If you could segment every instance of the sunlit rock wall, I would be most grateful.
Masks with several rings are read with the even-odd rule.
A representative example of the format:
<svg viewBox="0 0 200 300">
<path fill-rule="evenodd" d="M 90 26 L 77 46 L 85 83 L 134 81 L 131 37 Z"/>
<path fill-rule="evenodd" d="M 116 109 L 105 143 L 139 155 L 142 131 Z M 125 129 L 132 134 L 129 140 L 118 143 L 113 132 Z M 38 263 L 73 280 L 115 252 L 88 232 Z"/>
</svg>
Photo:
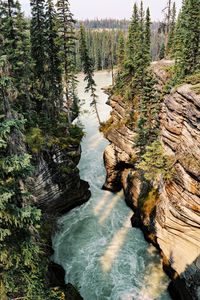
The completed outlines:
<svg viewBox="0 0 200 300">
<path fill-rule="evenodd" d="M 195 93 L 191 85 L 185 84 L 175 89 L 168 95 L 164 96 L 162 107 L 160 114 L 160 122 L 161 138 L 166 154 L 175 157 L 175 165 L 176 175 L 172 183 L 160 183 L 159 196 L 151 223 L 154 225 L 149 230 L 153 232 L 154 240 L 160 248 L 166 260 L 169 264 L 182 278 L 186 279 L 186 284 L 187 288 L 190 292 L 192 299 L 200 299 L 200 185 L 200 96 Z M 134 139 L 135 135 L 134 130 L 130 130 L 124 121 L 127 115 L 134 107 L 127 106 L 126 102 L 121 97 L 115 96 L 111 96 L 109 102 L 112 109 L 110 126 L 106 131 L 105 135 L 111 144 L 106 148 L 104 156 L 105 164 L 107 172 L 107 178 L 104 187 L 114 191 L 119 190 L 123 187 L 125 194 L 127 203 L 134 208 L 136 214 L 138 213 L 137 209 L 138 199 L 149 189 L 146 184 L 135 171 L 134 164 L 134 157 L 138 150 L 134 144 Z M 152 64 L 153 71 L 158 81 L 157 88 L 161 90 L 169 76 L 165 70 L 172 63 L 165 60 L 165 62 Z M 140 221 L 146 222 L 146 220 L 140 218 Z"/>
</svg>

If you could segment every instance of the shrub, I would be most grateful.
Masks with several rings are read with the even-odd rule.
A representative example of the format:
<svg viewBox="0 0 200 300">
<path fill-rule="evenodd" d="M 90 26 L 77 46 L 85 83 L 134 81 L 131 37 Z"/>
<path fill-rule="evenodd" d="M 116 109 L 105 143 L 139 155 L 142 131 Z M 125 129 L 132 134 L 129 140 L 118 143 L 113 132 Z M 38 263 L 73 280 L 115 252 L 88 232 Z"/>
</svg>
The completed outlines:
<svg viewBox="0 0 200 300">
<path fill-rule="evenodd" d="M 27 135 L 26 136 L 26 141 L 32 152 L 33 153 L 37 154 L 38 153 L 42 150 L 45 144 L 45 138 L 43 133 L 41 129 L 37 127 L 35 128 L 31 128 Z"/>
<path fill-rule="evenodd" d="M 173 167 L 175 162 L 174 159 L 164 154 L 162 145 L 159 140 L 155 140 L 151 145 L 146 147 L 145 153 L 142 157 L 142 161 L 138 164 L 138 169 L 144 171 L 144 176 L 146 180 L 151 181 L 155 181 L 159 179 L 161 177 L 166 181 L 170 181 L 173 179 L 174 175 L 174 169 Z"/>
</svg>

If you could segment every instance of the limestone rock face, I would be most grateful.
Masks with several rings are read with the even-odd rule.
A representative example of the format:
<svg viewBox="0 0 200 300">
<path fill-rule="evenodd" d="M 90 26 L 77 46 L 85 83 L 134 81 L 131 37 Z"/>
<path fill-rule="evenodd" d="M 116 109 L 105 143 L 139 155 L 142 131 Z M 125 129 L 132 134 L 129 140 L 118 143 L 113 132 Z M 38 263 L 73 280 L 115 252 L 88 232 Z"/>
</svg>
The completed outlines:
<svg viewBox="0 0 200 300">
<path fill-rule="evenodd" d="M 175 176 L 172 183 L 164 183 L 161 181 L 159 185 L 159 198 L 152 219 L 153 229 L 151 228 L 157 244 L 170 265 L 181 278 L 185 279 L 187 289 L 190 293 L 192 299 L 200 299 L 200 95 L 195 94 L 192 85 L 185 84 L 173 90 L 163 100 L 162 108 L 160 114 L 160 124 L 161 138 L 166 155 L 175 156 Z M 105 164 L 107 171 L 107 178 L 105 186 L 112 190 L 123 187 L 127 203 L 132 206 L 137 215 L 138 200 L 148 188 L 143 180 L 136 173 L 134 167 L 134 158 L 138 151 L 135 146 L 134 141 L 135 133 L 123 121 L 126 116 L 128 111 L 125 102 L 121 97 L 113 96 L 108 100 L 113 109 L 111 114 L 113 122 L 106 135 L 111 144 L 105 149 Z M 169 61 L 151 64 L 153 71 L 158 80 L 158 89 L 161 90 L 167 79 L 165 68 L 173 63 Z M 140 222 L 134 222 L 137 224 L 144 221 L 140 215 Z"/>
<path fill-rule="evenodd" d="M 157 206 L 156 221 L 156 231 L 157 241 L 164 254 L 169 260 L 172 267 L 175 270 L 185 278 L 188 285 L 196 294 L 197 299 L 200 299 L 200 290 L 196 283 L 200 286 L 200 270 L 198 262 L 200 255 L 200 120 L 200 96 L 193 93 L 191 85 L 184 85 L 174 90 L 165 99 L 161 115 L 161 126 L 162 140 L 166 153 L 175 156 L 176 160 L 175 170 L 177 171 L 173 183 L 164 185 L 160 192 L 160 201 Z"/>
<path fill-rule="evenodd" d="M 45 212 L 49 213 L 60 214 L 68 211 L 77 206 L 82 204 L 87 201 L 90 197 L 89 184 L 86 182 L 80 179 L 79 172 L 76 167 L 80 159 L 81 151 L 80 147 L 71 147 L 71 149 L 61 151 L 56 148 L 49 152 L 43 153 L 37 158 L 36 165 L 35 175 L 29 183 L 30 187 L 35 198 L 38 206 Z"/>
</svg>

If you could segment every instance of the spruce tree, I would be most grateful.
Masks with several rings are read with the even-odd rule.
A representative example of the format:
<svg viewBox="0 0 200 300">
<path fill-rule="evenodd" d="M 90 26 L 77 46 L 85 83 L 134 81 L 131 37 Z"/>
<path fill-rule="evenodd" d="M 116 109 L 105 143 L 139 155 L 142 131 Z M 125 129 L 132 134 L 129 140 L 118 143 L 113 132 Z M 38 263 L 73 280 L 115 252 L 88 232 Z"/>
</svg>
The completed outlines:
<svg viewBox="0 0 200 300">
<path fill-rule="evenodd" d="M 47 42 L 46 37 L 45 14 L 45 0 L 30 0 L 32 14 L 30 31 L 31 37 L 31 55 L 33 60 L 34 66 L 34 72 L 33 95 L 35 106 L 34 104 L 36 113 L 35 117 L 40 125 L 45 127 L 48 126 L 50 113 L 49 109 L 48 96 L 48 91 L 49 93 L 48 86 L 49 86 L 47 74 L 47 65 L 46 44 Z"/>
<path fill-rule="evenodd" d="M 161 60 L 165 58 L 165 46 L 164 41 L 161 45 L 161 47 L 159 53 L 159 59 Z"/>
<path fill-rule="evenodd" d="M 31 110 L 32 106 L 32 100 L 30 95 L 31 91 L 33 76 L 32 70 L 33 68 L 33 61 L 31 57 L 30 41 L 30 37 L 28 24 L 21 10 L 21 6 L 19 2 L 20 1 L 16 1 L 16 20 L 15 25 L 17 33 L 16 46 L 15 52 L 16 58 L 16 64 L 12 64 L 13 70 L 13 75 L 15 83 L 15 86 L 18 91 L 18 98 L 17 102 L 19 111 L 24 113 L 25 117 L 30 121 L 30 113 L 25 113 Z"/>
<path fill-rule="evenodd" d="M 200 11 L 200 0 L 184 0 L 182 10 L 178 19 L 176 31 L 175 44 L 176 72 L 176 77 L 182 78 L 195 72 L 199 71 L 200 67 L 200 17 L 199 19 Z"/>
<path fill-rule="evenodd" d="M 89 51 L 87 47 L 86 39 L 86 35 L 84 26 L 81 23 L 80 30 L 80 54 L 82 62 L 82 68 L 85 75 L 86 75 L 84 80 L 88 83 L 87 84 L 85 90 L 86 92 L 90 92 L 91 97 L 92 99 L 91 106 L 94 107 L 99 124 L 101 124 L 101 122 L 97 107 L 97 101 L 96 88 L 96 84 L 94 80 L 94 65 L 92 60 L 89 55 Z"/>
<path fill-rule="evenodd" d="M 170 25 L 168 41 L 166 52 L 166 55 L 172 57 L 174 52 L 174 42 L 175 34 L 176 18 L 176 5 L 174 1 L 173 6 L 171 12 Z"/>
<path fill-rule="evenodd" d="M 0 284 L 8 298 L 14 298 L 23 297 L 27 299 L 38 298 L 43 287 L 40 270 L 42 270 L 39 260 L 39 245 L 36 240 L 37 230 L 40 224 L 41 211 L 32 205 L 31 196 L 27 190 L 25 182 L 32 169 L 30 161 L 30 155 L 26 153 L 22 132 L 25 122 L 23 118 L 19 118 L 17 113 L 13 111 L 11 104 L 16 97 L 16 92 L 11 75 L 10 65 L 5 56 L 1 56 L 0 63 L 0 71 L 1 75 L 0 84 L 0 112 L 1 116 L 0 121 L 0 196 L 1 200 L 0 207 L 0 259 L 1 271 Z"/>
<path fill-rule="evenodd" d="M 8 61 L 10 65 L 11 74 L 18 96 L 15 102 L 15 108 L 17 108 L 22 112 L 26 112 L 29 107 L 30 110 L 31 104 L 30 94 L 31 82 L 31 78 L 32 74 L 31 69 L 30 42 L 29 34 L 28 29 L 28 25 L 21 11 L 21 6 L 19 1 L 14 1 L 10 2 L 1 2 L 0 6 L 1 14 L 1 34 L 2 42 L 1 55 L 6 55 Z M 25 117 L 29 118 L 29 114 Z"/>
<path fill-rule="evenodd" d="M 128 73 L 133 76 L 136 70 L 137 56 L 138 46 L 140 42 L 139 29 L 140 24 L 139 21 L 139 16 L 137 4 L 135 2 L 133 9 L 133 13 L 130 25 L 129 27 L 127 45 L 127 52 L 126 56 L 127 58 L 125 62 L 125 68 L 126 68 Z"/>
<path fill-rule="evenodd" d="M 46 47 L 45 47 L 47 58 L 47 67 L 48 65 L 47 74 L 49 84 L 48 89 L 49 93 L 48 93 L 50 116 L 51 120 L 54 121 L 63 106 L 62 82 L 61 60 L 59 56 L 60 49 L 60 45 L 58 44 L 57 21 L 57 15 L 55 10 L 54 5 L 52 0 L 48 0 L 46 3 L 46 14 L 45 18 L 46 32 Z"/>
<path fill-rule="evenodd" d="M 147 66 L 150 63 L 151 59 L 151 23 L 150 12 L 149 8 L 147 8 L 146 15 L 145 25 L 144 34 L 144 47 L 145 57 L 146 55 L 145 59 Z"/>
<path fill-rule="evenodd" d="M 41 89 L 42 87 L 43 89 L 45 77 L 44 79 L 45 72 L 46 56 L 45 52 L 46 42 L 45 9 L 45 0 L 31 0 L 30 2 L 32 15 L 31 22 L 31 30 L 30 28 L 31 36 L 31 51 L 32 57 L 34 61 L 34 69 L 35 75 L 38 80 L 41 80 Z"/>
<path fill-rule="evenodd" d="M 71 121 L 71 114 L 70 110 L 73 105 L 74 97 L 76 86 L 76 78 L 75 73 L 76 69 L 75 64 L 75 39 L 76 41 L 75 33 L 74 24 L 75 26 L 75 21 L 72 14 L 70 10 L 70 5 L 68 0 L 58 0 L 57 4 L 58 32 L 59 36 L 58 42 L 60 46 L 60 56 L 62 64 L 63 69 L 64 85 L 65 94 L 69 121 Z"/>
<path fill-rule="evenodd" d="M 120 72 L 123 68 L 125 56 L 125 44 L 124 35 L 121 31 L 120 33 L 117 46 L 117 64 Z"/>
</svg>

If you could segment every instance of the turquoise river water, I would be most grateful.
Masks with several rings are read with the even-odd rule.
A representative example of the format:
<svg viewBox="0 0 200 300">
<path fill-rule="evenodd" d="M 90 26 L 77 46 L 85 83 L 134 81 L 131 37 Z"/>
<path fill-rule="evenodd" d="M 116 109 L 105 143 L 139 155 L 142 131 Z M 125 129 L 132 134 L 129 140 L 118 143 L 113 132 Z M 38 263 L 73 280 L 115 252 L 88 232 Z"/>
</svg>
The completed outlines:
<svg viewBox="0 0 200 300">
<path fill-rule="evenodd" d="M 99 132 L 97 120 L 89 105 L 90 99 L 89 95 L 84 93 L 84 87 L 83 76 L 79 75 L 80 82 L 78 88 L 79 97 L 86 101 L 82 106 L 82 112 L 80 120 L 84 126 L 86 135 L 82 143 L 82 157 L 79 166 L 81 178 L 89 182 L 92 194 L 92 196 L 87 203 L 73 210 L 59 219 L 60 231 L 53 237 L 53 247 L 55 251 L 53 260 L 63 266 L 66 272 L 66 283 L 70 282 L 79 290 L 84 300 L 167 300 L 171 299 L 167 291 L 167 287 L 169 280 L 163 271 L 159 254 L 154 247 L 150 245 L 144 240 L 142 232 L 138 229 L 132 228 L 130 220 L 133 212 L 126 206 L 122 192 L 115 194 L 105 191 L 101 189 L 105 179 L 105 171 L 103 163 L 103 152 L 108 143 Z M 95 74 L 95 79 L 97 83 L 97 90 L 99 97 L 98 102 L 99 112 L 102 120 L 108 119 L 110 112 L 110 108 L 106 105 L 107 97 L 100 88 L 111 84 L 111 77 L 109 73 L 103 72 L 99 72 Z"/>
</svg>

